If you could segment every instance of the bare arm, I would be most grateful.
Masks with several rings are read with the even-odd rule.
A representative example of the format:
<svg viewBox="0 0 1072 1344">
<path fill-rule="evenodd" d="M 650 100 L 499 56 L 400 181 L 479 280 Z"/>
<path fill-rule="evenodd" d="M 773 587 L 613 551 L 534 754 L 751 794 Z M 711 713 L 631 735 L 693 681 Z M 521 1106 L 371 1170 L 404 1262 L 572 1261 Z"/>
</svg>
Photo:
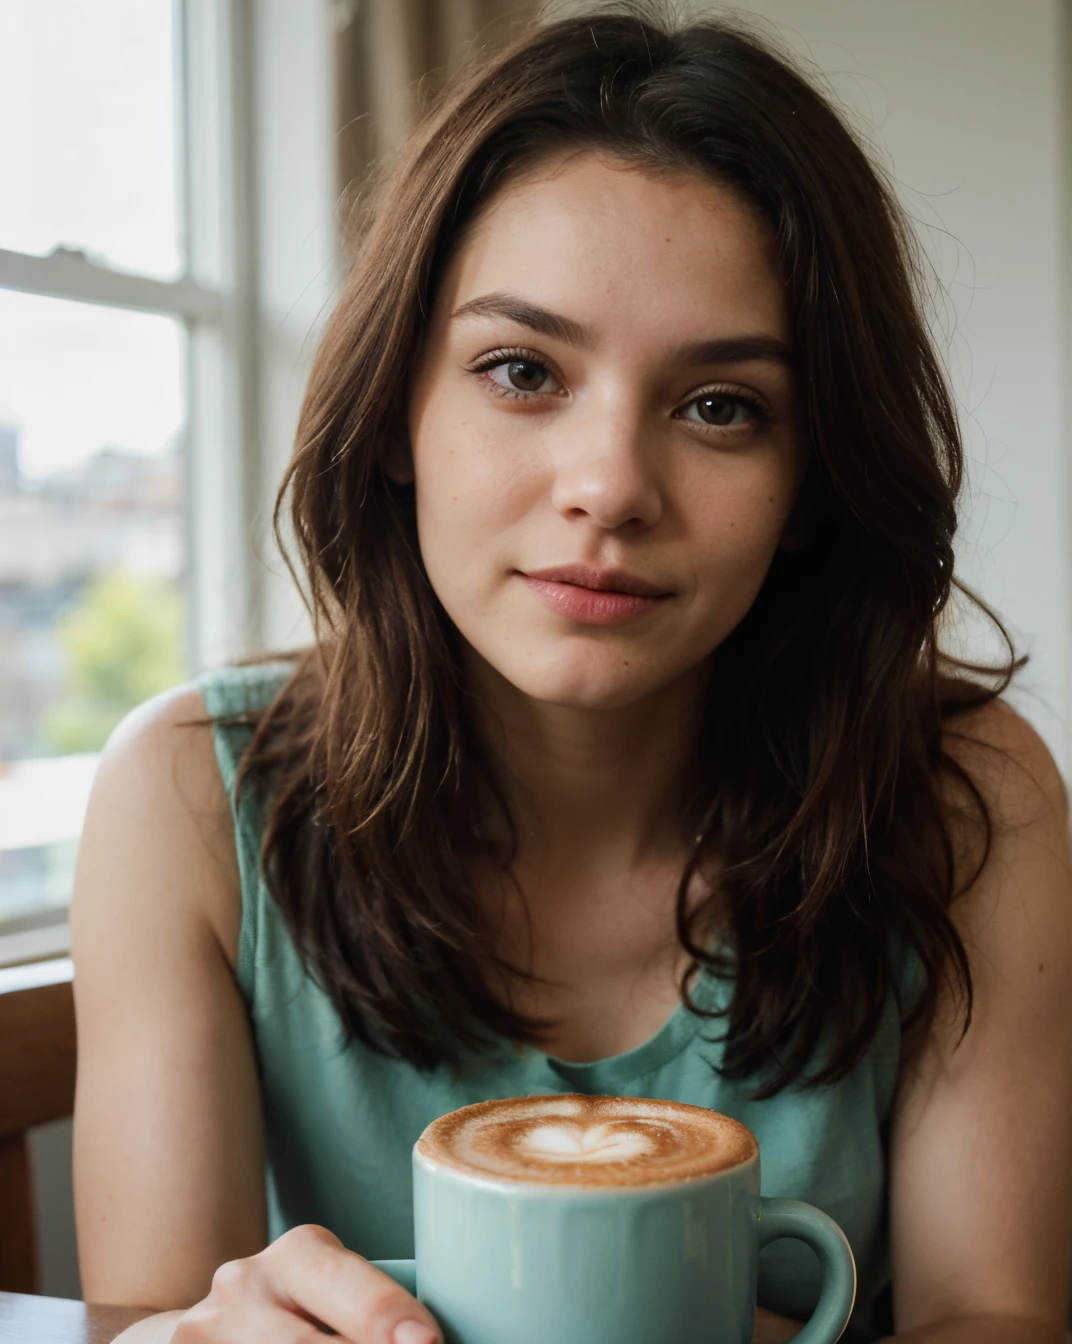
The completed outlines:
<svg viewBox="0 0 1072 1344">
<path fill-rule="evenodd" d="M 259 1092 L 247 1016 L 232 972 L 241 909 L 233 831 L 208 728 L 182 726 L 206 715 L 200 693 L 187 688 L 149 702 L 122 726 L 104 753 L 89 805 L 77 871 L 71 924 L 80 1056 L 75 1114 L 75 1189 L 80 1262 L 85 1295 L 89 1300 L 164 1308 L 190 1306 L 208 1292 L 214 1270 L 224 1261 L 253 1254 L 266 1244 L 266 1213 Z"/>
<path fill-rule="evenodd" d="M 322 1227 L 298 1226 L 268 1246 L 261 1105 L 249 1021 L 234 975 L 241 906 L 233 827 L 214 752 L 200 693 L 186 688 L 150 703 L 128 720 L 108 745 L 94 787 L 79 855 L 72 923 L 79 1057 L 75 1120 L 75 1194 L 83 1287 L 89 1300 L 170 1309 L 132 1327 L 121 1338 L 135 1344 L 243 1344 L 254 1339 L 310 1344 L 330 1333 L 361 1344 L 436 1344 L 441 1335 L 428 1309 Z"/>
<path fill-rule="evenodd" d="M 948 742 L 983 791 L 997 832 L 985 870 L 953 912 L 969 955 L 976 997 L 971 1029 L 958 1048 L 955 1015 L 948 996 L 917 1066 L 902 1073 L 893 1109 L 890 1162 L 891 1238 L 897 1331 L 888 1344 L 1066 1344 L 1072 1207 L 1072 863 L 1066 790 L 1051 756 L 1032 728 L 1000 703 L 977 713 L 971 732 L 1007 750 L 1010 760 L 981 748 Z M 754 1344 L 782 1344 L 802 1328 L 781 1316 L 758 1317 Z"/>
<path fill-rule="evenodd" d="M 991 855 L 979 880 L 953 910 L 969 955 L 976 995 L 972 1024 L 961 1045 L 948 998 L 918 1066 L 901 1076 L 891 1130 L 891 1240 L 897 1340 L 919 1344 L 1047 1344 L 1065 1340 L 1072 1247 L 1072 856 L 1069 843 L 1067 795 L 1051 756 L 1033 729 L 1006 707 L 996 704 L 976 714 L 975 732 L 1006 750 L 1011 760 L 980 748 L 949 744 L 981 787 L 997 827 Z"/>
<path fill-rule="evenodd" d="M 894 1338 L 898 1344 L 1066 1344 L 1068 1336 L 1064 1330 L 1046 1326 L 1035 1320 L 1021 1320 L 1003 1314 L 959 1318 L 899 1333 Z"/>
</svg>

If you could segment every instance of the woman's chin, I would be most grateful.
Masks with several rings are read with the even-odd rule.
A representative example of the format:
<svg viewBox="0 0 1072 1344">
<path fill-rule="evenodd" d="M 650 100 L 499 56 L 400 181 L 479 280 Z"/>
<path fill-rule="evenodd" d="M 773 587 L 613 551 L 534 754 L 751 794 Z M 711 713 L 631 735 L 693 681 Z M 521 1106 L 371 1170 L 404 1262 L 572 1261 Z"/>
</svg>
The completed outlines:
<svg viewBox="0 0 1072 1344">
<path fill-rule="evenodd" d="M 506 675 L 514 687 L 535 702 L 555 707 L 590 710 L 617 710 L 642 701 L 676 679 L 672 673 L 659 674 L 654 668 L 620 666 L 550 671 L 541 673 L 529 667 L 520 675 Z"/>
<path fill-rule="evenodd" d="M 520 694 L 532 702 L 550 707 L 597 711 L 620 710 L 640 703 L 689 681 L 693 674 L 701 675 L 708 653 L 707 649 L 652 647 L 642 641 L 609 643 L 569 641 L 521 639 L 482 649 L 467 640 L 469 669 L 476 686 L 495 701 L 502 692 Z"/>
</svg>

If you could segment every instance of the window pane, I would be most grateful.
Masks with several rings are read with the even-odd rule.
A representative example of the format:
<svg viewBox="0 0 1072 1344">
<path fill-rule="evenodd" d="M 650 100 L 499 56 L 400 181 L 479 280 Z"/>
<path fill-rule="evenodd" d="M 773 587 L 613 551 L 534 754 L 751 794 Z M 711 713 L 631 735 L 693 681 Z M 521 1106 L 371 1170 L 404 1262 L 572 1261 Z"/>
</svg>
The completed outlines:
<svg viewBox="0 0 1072 1344">
<path fill-rule="evenodd" d="M 111 729 L 129 708 L 186 676 L 183 604 L 182 444 L 185 424 L 185 329 L 174 319 L 0 291 L 0 924 L 67 903 L 74 853 L 96 755 Z"/>
<path fill-rule="evenodd" d="M 182 270 L 178 190 L 179 149 L 172 0 L 2 0 L 0 10 L 0 248 L 46 255 L 58 244 L 80 248 L 123 269 L 174 279 Z"/>
</svg>

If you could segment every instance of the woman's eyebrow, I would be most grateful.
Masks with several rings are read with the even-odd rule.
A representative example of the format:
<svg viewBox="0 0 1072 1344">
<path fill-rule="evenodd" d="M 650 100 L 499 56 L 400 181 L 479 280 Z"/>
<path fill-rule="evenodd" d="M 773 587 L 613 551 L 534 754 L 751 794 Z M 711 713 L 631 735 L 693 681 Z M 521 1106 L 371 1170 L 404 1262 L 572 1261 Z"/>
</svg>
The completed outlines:
<svg viewBox="0 0 1072 1344">
<path fill-rule="evenodd" d="M 497 291 L 471 299 L 451 313 L 451 320 L 472 316 L 505 318 L 538 332 L 578 347 L 590 347 L 592 343 L 591 333 L 580 323 L 535 304 L 518 296 L 501 291 Z"/>
<path fill-rule="evenodd" d="M 575 320 L 507 292 L 495 291 L 469 300 L 451 313 L 450 320 L 472 317 L 504 318 L 542 334 L 580 348 L 590 348 L 595 343 L 589 329 Z M 792 367 L 794 361 L 792 352 L 786 343 L 773 335 L 758 333 L 731 336 L 686 344 L 673 352 L 673 360 L 692 366 L 719 363 L 766 361 Z"/>
</svg>

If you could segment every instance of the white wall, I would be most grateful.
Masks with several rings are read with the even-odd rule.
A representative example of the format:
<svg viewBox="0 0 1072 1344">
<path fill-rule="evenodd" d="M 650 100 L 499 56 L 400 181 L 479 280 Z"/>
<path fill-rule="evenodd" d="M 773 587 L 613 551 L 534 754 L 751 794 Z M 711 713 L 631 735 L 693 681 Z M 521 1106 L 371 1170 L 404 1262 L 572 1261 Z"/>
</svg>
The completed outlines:
<svg viewBox="0 0 1072 1344">
<path fill-rule="evenodd" d="M 1068 329 L 1062 307 L 1068 303 L 1072 246 L 1065 208 L 1070 170 L 1061 82 L 1072 83 L 1067 32 L 1062 29 L 1062 0 L 770 0 L 747 0 L 733 10 L 772 20 L 785 43 L 824 72 L 831 89 L 888 157 L 903 201 L 916 222 L 945 289 L 939 325 L 965 432 L 969 485 L 964 495 L 957 558 L 961 577 L 995 608 L 1030 661 L 1010 698 L 1043 734 L 1067 777 L 1072 771 L 1072 499 L 1069 464 Z M 986 655 L 991 646 L 977 627 L 965 630 L 969 649 Z M 726 9 L 694 0 L 693 9 Z"/>
</svg>

